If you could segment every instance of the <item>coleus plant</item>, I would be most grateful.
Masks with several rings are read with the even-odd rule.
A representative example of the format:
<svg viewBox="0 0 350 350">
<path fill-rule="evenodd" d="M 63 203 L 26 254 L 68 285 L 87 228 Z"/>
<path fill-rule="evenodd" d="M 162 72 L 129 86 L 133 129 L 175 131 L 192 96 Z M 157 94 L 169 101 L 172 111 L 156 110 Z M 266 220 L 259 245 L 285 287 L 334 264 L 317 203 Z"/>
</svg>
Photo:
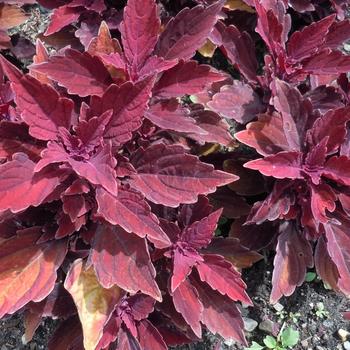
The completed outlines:
<svg viewBox="0 0 350 350">
<path fill-rule="evenodd" d="M 247 162 L 244 166 L 275 179 L 265 200 L 256 202 L 248 215 L 245 225 L 260 225 L 268 221 L 278 221 L 278 229 L 271 298 L 271 302 L 277 302 L 283 295 L 288 296 L 294 292 L 295 288 L 303 283 L 307 269 L 316 265 L 316 270 L 323 280 L 334 289 L 349 295 L 349 230 L 348 187 L 349 161 L 347 127 L 349 116 L 348 81 L 345 74 L 349 69 L 350 58 L 341 49 L 344 42 L 350 38 L 350 20 L 337 21 L 335 15 L 331 14 L 287 36 L 292 27 L 291 16 L 287 11 L 287 2 L 261 0 L 249 2 L 257 12 L 257 24 L 255 29 L 265 44 L 268 52 L 265 56 L 265 65 L 261 70 L 263 74 L 259 75 L 252 33 L 240 32 L 237 27 L 218 22 L 211 35 L 243 77 L 243 81 L 221 82 L 212 85 L 208 92 L 196 95 L 195 100 L 223 116 L 243 124 L 258 118 L 247 125 L 246 129 L 235 134 L 238 141 L 255 149 L 263 158 Z M 265 246 L 274 238 L 272 233 L 269 241 L 263 236 L 261 246 Z M 249 229 L 243 227 L 237 231 L 245 232 Z M 249 158 L 256 158 L 256 154 L 251 154 Z M 234 223 L 236 229 L 239 224 Z"/>
<path fill-rule="evenodd" d="M 234 301 L 251 304 L 239 272 L 224 256 L 251 253 L 235 239 L 228 239 L 230 250 L 229 254 L 222 240 L 213 237 L 222 210 L 214 211 L 205 196 L 217 188 L 237 180 L 237 176 L 216 169 L 189 152 L 193 143 L 217 142 L 227 147 L 232 142 L 228 123 L 215 113 L 196 106 L 191 108 L 182 96 L 199 93 L 212 83 L 227 79 L 226 75 L 190 59 L 215 25 L 224 2 L 220 0 L 207 7 L 201 5 L 184 9 L 168 22 L 161 34 L 161 24 L 155 0 L 128 0 L 120 28 L 121 42 L 111 37 L 107 24 L 102 22 L 97 36 L 91 40 L 85 53 L 69 48 L 49 55 L 39 40 L 34 63 L 25 75 L 5 58 L 1 56 L 3 104 L 0 125 L 1 142 L 0 193 L 1 232 L 0 317 L 21 310 L 25 311 L 26 341 L 30 341 L 43 316 L 64 319 L 49 343 L 49 349 L 166 349 L 168 345 L 187 343 L 201 338 L 202 326 L 225 337 L 245 343 L 242 319 Z"/>
<path fill-rule="evenodd" d="M 310 99 L 301 95 L 297 88 L 290 86 L 288 83 L 276 80 L 275 85 L 276 94 L 273 100 L 276 112 L 259 116 L 258 121 L 248 124 L 247 129 L 236 134 L 240 141 L 256 149 L 264 158 L 253 160 L 245 164 L 245 167 L 256 170 L 267 176 L 272 176 L 276 178 L 272 191 L 264 201 L 255 204 L 248 218 L 248 223 L 260 224 L 266 220 L 286 219 L 281 225 L 281 233 L 278 238 L 271 300 L 276 301 L 283 295 L 289 295 L 304 281 L 306 270 L 314 264 L 311 241 L 317 241 L 315 260 L 317 273 L 336 290 L 340 290 L 348 294 L 348 284 L 343 282 L 349 277 L 345 258 L 348 217 L 347 198 L 348 174 L 348 156 L 344 151 L 347 143 L 346 136 L 347 132 L 346 124 L 350 117 L 348 106 L 329 110 L 321 114 L 320 109 L 313 109 Z M 338 240 L 343 238 L 342 245 Z"/>
</svg>

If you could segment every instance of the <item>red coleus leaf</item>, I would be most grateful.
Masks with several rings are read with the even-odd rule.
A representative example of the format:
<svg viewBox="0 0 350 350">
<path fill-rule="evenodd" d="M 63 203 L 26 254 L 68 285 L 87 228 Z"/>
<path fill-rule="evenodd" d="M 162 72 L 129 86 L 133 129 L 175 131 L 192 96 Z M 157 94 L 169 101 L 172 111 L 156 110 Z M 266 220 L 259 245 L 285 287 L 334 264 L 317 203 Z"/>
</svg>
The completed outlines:
<svg viewBox="0 0 350 350">
<path fill-rule="evenodd" d="M 313 56 L 306 60 L 303 64 L 303 71 L 312 74 L 335 74 L 349 71 L 350 67 L 350 56 L 346 55 L 339 51 L 332 51 L 327 49 L 322 51 L 318 54 Z"/>
<path fill-rule="evenodd" d="M 94 96 L 92 98 L 88 115 L 93 116 L 99 115 L 111 109 L 113 112 L 110 122 L 106 125 L 104 137 L 107 139 L 111 139 L 117 145 L 125 143 L 131 139 L 132 133 L 140 127 L 142 123 L 142 117 L 146 109 L 154 81 L 152 77 L 151 77 L 134 84 L 130 82 L 125 83 L 119 87 L 115 85 L 111 85 L 106 91 L 101 98 Z"/>
<path fill-rule="evenodd" d="M 142 320 L 137 327 L 139 341 L 142 349 L 163 350 L 167 350 L 168 348 L 163 339 L 157 328 L 152 325 L 148 320 Z"/>
<path fill-rule="evenodd" d="M 246 128 L 246 129 L 235 134 L 235 137 L 241 142 L 256 149 L 258 153 L 264 156 L 274 154 L 281 151 L 289 151 L 290 147 L 284 132 L 283 129 L 283 123 L 282 118 L 279 114 L 275 113 L 271 115 L 263 115 L 259 117 L 258 121 L 249 123 Z"/>
<path fill-rule="evenodd" d="M 297 230 L 294 223 L 290 221 L 286 221 L 281 227 L 282 232 L 278 238 L 278 241 L 276 249 L 276 255 L 274 261 L 274 268 L 272 280 L 272 289 L 270 299 L 272 303 L 276 303 L 282 296 L 290 296 L 294 291 L 296 287 L 301 285 L 304 282 L 307 269 L 313 267 L 313 259 L 312 248 L 309 242 Z"/>
<path fill-rule="evenodd" d="M 312 146 L 316 146 L 318 144 L 326 137 L 328 137 L 327 145 L 327 149 L 328 153 L 332 153 L 336 151 L 343 141 L 347 132 L 346 124 L 350 119 L 350 108 L 348 107 L 332 109 L 322 116 L 317 119 L 314 123 L 312 127 L 307 134 L 307 138 L 309 142 Z"/>
<path fill-rule="evenodd" d="M 349 39 L 350 35 L 350 24 L 349 20 L 342 20 L 344 21 L 334 22 L 330 27 L 324 42 L 324 46 L 332 49 L 336 49 L 340 47 L 345 41 Z"/>
<path fill-rule="evenodd" d="M 41 153 L 42 159 L 37 164 L 35 168 L 35 172 L 38 172 L 49 164 L 60 162 L 68 163 L 72 168 L 76 174 L 84 178 L 93 184 L 100 185 L 113 194 L 117 195 L 117 187 L 116 174 L 114 169 L 116 162 L 111 153 L 111 146 L 107 145 L 98 149 L 95 154 L 88 159 L 76 160 L 74 156 L 67 153 L 63 146 L 57 143 L 50 142 L 45 150 Z"/>
<path fill-rule="evenodd" d="M 48 350 L 56 350 L 67 349 L 71 348 L 73 350 L 85 350 L 83 344 L 82 328 L 79 320 L 78 316 L 73 316 L 61 322 L 55 331 L 48 343 Z"/>
<path fill-rule="evenodd" d="M 86 52 L 82 53 L 73 49 L 66 49 L 63 56 L 56 55 L 50 57 L 48 62 L 43 63 L 31 66 L 31 69 L 35 72 L 47 75 L 51 79 L 55 81 L 60 85 L 66 88 L 69 94 L 76 94 L 82 97 L 93 95 L 102 96 L 104 92 L 112 82 L 112 80 L 108 71 L 100 60 Z"/>
<path fill-rule="evenodd" d="M 103 217 L 107 221 L 114 225 L 119 225 L 128 232 L 132 232 L 141 237 L 141 238 L 146 237 L 158 248 L 164 248 L 170 245 L 170 240 L 160 227 L 156 216 L 152 214 L 149 206 L 140 193 L 131 189 L 121 187 L 118 190 L 118 196 L 114 196 L 100 187 L 96 189 L 96 198 L 98 205 L 97 213 Z"/>
<path fill-rule="evenodd" d="M 246 123 L 255 118 L 256 114 L 262 111 L 262 106 L 257 95 L 250 86 L 239 81 L 234 81 L 234 85 L 226 85 L 222 87 L 218 93 L 214 95 L 212 101 L 208 102 L 208 107 L 222 116 L 226 118 L 233 119 L 240 123 Z"/>
<path fill-rule="evenodd" d="M 325 223 L 329 220 L 326 211 L 333 212 L 336 208 L 335 200 L 337 200 L 337 196 L 329 185 L 325 184 L 315 185 L 311 186 L 311 207 L 312 213 L 314 217 L 318 222 Z"/>
<path fill-rule="evenodd" d="M 15 101 L 23 120 L 29 127 L 29 133 L 35 138 L 43 140 L 56 140 L 58 136 L 58 131 L 59 127 L 69 128 L 71 124 L 73 106 L 73 102 L 69 99 L 60 97 L 58 93 L 51 87 L 42 83 L 28 75 L 23 75 L 18 69 L 3 58 L 1 58 L 1 66 L 11 82 L 12 87 L 15 94 Z"/>
<path fill-rule="evenodd" d="M 276 90 L 276 94 L 274 98 L 274 106 L 282 114 L 282 124 L 284 133 L 291 150 L 300 150 L 301 146 L 303 143 L 306 130 L 306 123 L 308 119 L 308 115 L 310 112 L 311 106 L 310 101 L 304 100 L 299 90 L 293 87 L 289 84 L 280 80 L 275 80 Z"/>
<path fill-rule="evenodd" d="M 160 36 L 155 53 L 159 56 L 163 57 L 168 60 L 177 59 L 188 59 L 192 57 L 197 49 L 198 49 L 203 45 L 212 29 L 218 18 L 218 15 L 224 4 L 224 0 L 220 0 L 206 8 L 200 5 L 197 6 L 191 9 L 186 8 L 179 12 L 176 17 L 171 19 Z"/>
<path fill-rule="evenodd" d="M 247 220 L 247 224 L 255 223 L 260 224 L 266 220 L 273 221 L 281 218 L 288 213 L 294 201 L 294 197 L 289 195 L 288 191 L 291 185 L 290 181 L 279 181 L 275 183 L 271 193 L 267 196 L 265 200 L 260 202 L 256 202 L 250 212 Z"/>
<path fill-rule="evenodd" d="M 340 290 L 346 295 L 350 295 L 350 263 L 349 256 L 350 246 L 349 223 L 348 219 L 342 218 L 340 222 L 334 222 L 330 221 L 324 225 L 327 241 L 327 250 L 329 255 L 331 259 L 335 264 L 337 268 L 338 272 L 338 278 L 337 285 Z"/>
<path fill-rule="evenodd" d="M 231 338 L 245 345 L 247 345 L 244 334 L 243 327 L 243 321 L 239 310 L 232 300 L 226 296 L 224 296 L 211 289 L 208 285 L 191 280 L 197 291 L 203 309 L 201 315 L 200 320 L 208 329 L 212 333 L 217 333 L 226 339 Z"/>
<path fill-rule="evenodd" d="M 206 134 L 206 131 L 196 124 L 196 120 L 190 116 L 190 111 L 186 108 L 181 105 L 176 99 L 168 99 L 170 100 L 161 101 L 157 103 L 152 105 L 145 113 L 145 117 L 157 126 L 161 128 L 179 132 L 187 133 L 202 134 Z"/>
<path fill-rule="evenodd" d="M 215 170 L 211 165 L 200 162 L 198 158 L 185 153 L 183 147 L 176 145 L 165 146 L 164 144 L 158 144 L 150 146 L 146 149 L 141 149 L 137 151 L 131 161 L 138 173 L 131 174 L 130 185 L 144 194 L 147 198 L 155 203 L 169 206 L 176 207 L 181 203 L 191 203 L 195 202 L 199 194 L 207 194 L 215 191 L 215 188 L 234 181 L 237 177 L 224 172 Z"/>
<path fill-rule="evenodd" d="M 133 317 L 135 321 L 140 321 L 147 318 L 154 310 L 154 306 L 156 302 L 154 299 L 149 296 L 142 294 L 139 293 L 132 296 L 128 297 L 127 301 L 128 305 L 129 306 Z"/>
<path fill-rule="evenodd" d="M 0 6 L 0 30 L 6 30 L 17 26 L 21 24 L 26 21 L 28 17 L 27 16 L 23 10 L 19 7 L 2 3 Z"/>
<path fill-rule="evenodd" d="M 145 239 L 140 238 L 132 233 L 129 233 L 120 228 L 107 225 L 100 225 L 97 230 L 93 241 L 91 258 L 98 278 L 103 287 L 108 288 L 116 284 L 123 289 L 131 293 L 136 293 L 140 291 L 145 294 L 149 295 L 159 301 L 162 301 L 161 293 L 155 281 L 156 270 L 152 264 Z"/>
<path fill-rule="evenodd" d="M 206 132 L 206 134 L 200 133 L 194 133 L 189 134 L 189 137 L 201 143 L 209 142 L 210 143 L 217 143 L 229 147 L 234 144 L 233 138 L 230 132 L 230 126 L 228 122 L 224 119 L 220 117 L 217 113 L 207 110 L 196 110 L 191 113 L 191 116 L 196 122 L 199 127 Z"/>
<path fill-rule="evenodd" d="M 52 241 L 40 244 L 36 243 L 42 233 L 40 228 L 34 227 L 20 231 L 16 236 L 0 242 L 0 272 L 1 276 L 0 287 L 0 318 L 7 314 L 11 314 L 18 310 L 30 301 L 38 302 L 42 300 L 53 290 L 57 276 L 56 272 L 62 263 L 67 252 L 67 245 L 65 241 Z"/>
<path fill-rule="evenodd" d="M 192 224 L 186 227 L 183 231 L 181 235 L 181 241 L 187 242 L 190 246 L 197 250 L 207 247 L 213 237 L 215 229 L 216 229 L 218 221 L 222 213 L 222 210 L 218 210 L 203 218 L 201 220 L 193 222 Z"/>
<path fill-rule="evenodd" d="M 203 306 L 200 300 L 199 300 L 197 291 L 195 287 L 190 283 L 188 279 L 185 279 L 176 289 L 172 294 L 173 298 L 174 305 L 176 309 L 182 316 L 190 326 L 195 334 L 200 338 L 202 333 L 201 322 L 200 324 Z"/>
<path fill-rule="evenodd" d="M 287 40 L 288 33 L 291 27 L 291 19 L 289 14 L 286 14 L 286 7 L 284 2 L 276 0 L 270 1 L 266 1 L 261 2 L 258 0 L 254 0 L 254 4 L 258 15 L 258 21 L 256 31 L 263 39 L 270 50 L 272 52 L 275 54 L 279 53 L 280 49 L 285 47 L 285 43 Z"/>
<path fill-rule="evenodd" d="M 86 153 L 92 152 L 96 147 L 100 145 L 104 131 L 106 126 L 109 122 L 113 114 L 112 110 L 107 110 L 109 111 L 104 112 L 101 116 L 92 118 L 87 121 L 81 119 L 75 129 L 76 134 L 80 141 L 81 141 L 81 145 L 78 146 L 84 149 Z"/>
<path fill-rule="evenodd" d="M 181 247 L 178 247 L 173 250 L 173 273 L 171 279 L 171 292 L 173 292 L 184 282 L 186 278 L 192 271 L 192 267 L 197 264 L 197 262 L 202 260 L 201 256 L 197 252 L 187 249 L 181 249 Z"/>
<path fill-rule="evenodd" d="M 350 160 L 348 157 L 344 156 L 333 156 L 327 161 L 323 169 L 322 168 L 322 172 L 324 176 L 333 180 L 341 184 L 344 184 L 348 186 L 350 185 Z"/>
<path fill-rule="evenodd" d="M 302 171 L 302 153 L 298 152 L 280 152 L 274 155 L 270 155 L 260 159 L 250 161 L 244 164 L 244 167 L 260 171 L 264 175 L 282 179 L 285 178 L 289 178 L 294 179 L 303 178 Z"/>
<path fill-rule="evenodd" d="M 239 273 L 235 269 L 230 262 L 226 261 L 222 256 L 210 254 L 206 254 L 202 256 L 204 260 L 196 265 L 200 278 L 204 282 L 210 285 L 212 288 L 236 301 L 241 301 L 247 304 L 253 304 L 245 291 L 246 286 L 242 280 Z"/>
<path fill-rule="evenodd" d="M 220 237 L 213 238 L 212 242 L 210 244 L 203 252 L 211 254 L 216 254 L 224 257 L 229 261 L 237 268 L 247 268 L 252 266 L 256 262 L 262 259 L 262 256 L 254 251 L 250 250 L 252 248 L 248 248 L 240 241 L 241 235 L 240 237 L 238 232 L 235 236 L 239 236 L 239 239 L 234 237 L 234 233 L 232 229 L 234 224 L 231 226 L 230 237 L 226 238 Z M 265 233 L 266 226 L 261 229 L 260 228 L 261 225 L 258 226 L 254 225 L 246 225 L 241 228 L 249 228 L 244 232 L 250 234 L 249 230 L 254 231 L 255 234 L 258 230 L 258 234 L 265 234 L 265 236 L 269 236 L 269 232 Z M 270 238 L 262 237 L 256 237 L 257 242 L 253 242 L 255 237 L 251 235 L 246 237 L 253 245 L 259 245 L 263 247 L 267 245 L 264 241 L 264 238 L 271 241 L 273 234 L 270 234 Z"/>
<path fill-rule="evenodd" d="M 315 266 L 317 274 L 326 283 L 335 291 L 338 291 L 339 289 L 337 285 L 339 276 L 339 273 L 337 267 L 329 255 L 327 248 L 327 244 L 324 237 L 320 237 L 317 243 L 315 250 Z"/>
<path fill-rule="evenodd" d="M 310 56 L 311 56 L 319 50 L 325 40 L 330 28 L 333 23 L 335 19 L 335 15 L 330 15 L 317 22 L 315 22 L 299 31 L 294 32 L 289 39 L 287 47 L 289 58 L 296 61 L 299 61 Z"/>
<path fill-rule="evenodd" d="M 191 60 L 186 62 L 181 61 L 174 67 L 163 73 L 160 79 L 156 84 L 152 92 L 156 97 L 165 98 L 180 97 L 186 94 L 195 94 L 203 91 L 207 87 L 209 87 L 212 83 L 226 79 L 226 76 L 214 70 L 208 65 L 200 65 L 195 61 Z"/>
<path fill-rule="evenodd" d="M 9 210 L 15 213 L 22 211 L 30 206 L 37 206 L 44 202 L 45 198 L 53 192 L 56 187 L 60 184 L 60 173 L 50 167 L 39 173 L 34 173 L 35 163 L 30 160 L 27 155 L 20 153 L 16 153 L 12 160 L 0 165 L 0 211 Z"/>
<path fill-rule="evenodd" d="M 255 45 L 253 41 L 247 32 L 240 32 L 238 28 L 233 25 L 231 25 L 226 28 L 222 28 L 222 25 L 219 26 L 220 22 L 218 22 L 217 28 L 219 28 L 222 33 L 222 44 L 226 54 L 231 63 L 235 65 L 246 78 L 250 81 L 256 81 L 256 75 L 258 64 L 255 53 Z"/>
<path fill-rule="evenodd" d="M 121 327 L 118 336 L 118 344 L 116 350 L 142 350 L 140 345 L 137 339 L 133 337 L 129 331 L 122 328 Z"/>
<path fill-rule="evenodd" d="M 122 42 L 126 60 L 132 72 L 138 72 L 144 65 L 147 59 L 150 57 L 157 42 L 160 29 L 160 21 L 158 17 L 156 4 L 154 0 L 145 0 L 140 7 L 140 2 L 136 0 L 130 0 L 124 10 L 124 19 L 121 25 L 120 29 L 122 37 Z"/>
<path fill-rule="evenodd" d="M 54 9 L 54 10 L 51 16 L 50 23 L 45 32 L 46 37 L 47 36 L 53 34 L 59 31 L 66 26 L 67 26 L 77 21 L 84 9 L 81 7 L 69 7 L 65 5 Z"/>
</svg>

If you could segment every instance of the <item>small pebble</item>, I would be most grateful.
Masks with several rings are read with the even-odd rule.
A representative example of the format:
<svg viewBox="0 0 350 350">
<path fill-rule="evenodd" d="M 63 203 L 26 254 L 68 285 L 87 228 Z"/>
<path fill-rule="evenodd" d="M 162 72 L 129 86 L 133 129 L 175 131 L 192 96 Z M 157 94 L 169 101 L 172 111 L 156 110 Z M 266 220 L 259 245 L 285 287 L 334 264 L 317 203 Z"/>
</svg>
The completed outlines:
<svg viewBox="0 0 350 350">
<path fill-rule="evenodd" d="M 345 350 L 350 350 L 350 342 L 349 341 L 345 341 L 347 342 L 344 342 L 343 346 Z"/>
<path fill-rule="evenodd" d="M 304 323 L 300 326 L 304 329 L 307 328 L 308 324 L 307 326 L 307 323 Z"/>
<path fill-rule="evenodd" d="M 326 350 L 321 346 L 316 346 L 316 350 Z"/>
<path fill-rule="evenodd" d="M 281 312 L 284 308 L 284 306 L 282 305 L 283 304 L 277 303 L 273 305 L 273 307 L 277 312 Z"/>
<path fill-rule="evenodd" d="M 338 335 L 343 342 L 345 342 L 349 336 L 350 333 L 347 331 L 343 329 L 339 329 L 338 331 Z"/>
<path fill-rule="evenodd" d="M 330 328 L 333 327 L 334 323 L 334 322 L 330 320 L 326 320 L 322 323 L 326 328 Z"/>
<path fill-rule="evenodd" d="M 258 322 L 250 318 L 244 317 L 243 316 L 244 326 L 245 331 L 250 332 L 254 331 L 258 325 Z"/>
<path fill-rule="evenodd" d="M 314 343 L 318 343 L 320 340 L 320 336 L 319 338 L 316 334 L 315 337 L 314 335 L 312 339 Z"/>
<path fill-rule="evenodd" d="M 329 338 L 328 334 L 324 334 L 322 337 L 323 340 L 328 340 Z"/>
<path fill-rule="evenodd" d="M 270 320 L 263 320 L 259 325 L 259 329 L 267 333 L 272 334 L 273 334 L 274 330 L 274 322 Z"/>
<path fill-rule="evenodd" d="M 233 346 L 235 343 L 236 342 L 232 339 L 228 339 L 224 341 L 224 344 L 229 347 Z"/>
<path fill-rule="evenodd" d="M 305 338 L 305 340 L 301 341 L 301 345 L 303 348 L 307 348 L 308 346 L 308 342 Z"/>
</svg>

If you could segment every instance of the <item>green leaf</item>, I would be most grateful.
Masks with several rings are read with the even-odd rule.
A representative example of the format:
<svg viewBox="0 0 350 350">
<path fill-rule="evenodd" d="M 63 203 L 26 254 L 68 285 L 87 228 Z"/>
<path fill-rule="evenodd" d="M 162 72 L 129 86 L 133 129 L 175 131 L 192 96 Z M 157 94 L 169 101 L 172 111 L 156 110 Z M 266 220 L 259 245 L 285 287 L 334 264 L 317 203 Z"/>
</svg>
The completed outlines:
<svg viewBox="0 0 350 350">
<path fill-rule="evenodd" d="M 299 332 L 295 330 L 290 327 L 288 327 L 282 332 L 281 337 L 282 345 L 285 347 L 289 347 L 291 348 L 297 344 L 299 340 Z"/>
<path fill-rule="evenodd" d="M 263 350 L 264 348 L 264 347 L 254 341 L 253 341 L 251 346 L 249 348 L 245 348 L 245 350 Z"/>
<path fill-rule="evenodd" d="M 277 347 L 277 342 L 275 338 L 271 336 L 266 336 L 263 341 L 267 348 L 268 347 L 270 349 L 275 349 L 276 345 Z"/>
<path fill-rule="evenodd" d="M 305 277 L 305 281 L 307 282 L 311 282 L 315 280 L 317 276 L 315 272 L 307 272 Z"/>
</svg>

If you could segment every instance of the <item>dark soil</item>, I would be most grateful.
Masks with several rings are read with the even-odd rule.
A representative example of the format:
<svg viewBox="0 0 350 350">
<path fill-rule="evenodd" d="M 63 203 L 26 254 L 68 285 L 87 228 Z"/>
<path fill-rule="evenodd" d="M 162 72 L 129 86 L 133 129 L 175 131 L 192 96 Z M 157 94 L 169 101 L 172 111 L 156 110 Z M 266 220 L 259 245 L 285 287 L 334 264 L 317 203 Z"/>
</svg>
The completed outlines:
<svg viewBox="0 0 350 350">
<path fill-rule="evenodd" d="M 300 332 L 300 341 L 298 345 L 295 349 L 330 350 L 343 349 L 342 341 L 338 335 L 338 330 L 342 329 L 350 331 L 350 322 L 343 321 L 342 312 L 350 308 L 350 300 L 345 297 L 325 288 L 321 281 L 309 282 L 305 282 L 301 287 L 297 288 L 294 294 L 287 298 L 282 298 L 279 303 L 284 306 L 285 316 L 282 320 L 277 312 L 269 302 L 269 296 L 271 289 L 272 265 L 261 261 L 244 273 L 244 279 L 248 285 L 248 293 L 251 297 L 256 307 L 248 309 L 248 317 L 260 322 L 267 319 L 277 323 L 279 329 L 284 322 L 296 329 Z M 249 342 L 253 340 L 260 343 L 266 334 L 257 328 L 254 332 L 248 336 Z M 326 314 L 323 318 L 316 316 L 316 310 L 317 303 L 323 303 Z M 294 314 L 298 313 L 301 315 L 293 321 L 290 313 Z"/>
<path fill-rule="evenodd" d="M 48 319 L 44 320 L 37 330 L 37 331 L 32 341 L 25 346 L 22 341 L 22 337 L 24 333 L 24 329 L 23 320 L 21 315 L 15 315 L 7 319 L 3 319 L 0 323 L 0 350 L 10 350 L 14 349 L 19 350 L 42 350 L 47 349 L 47 344 L 49 339 L 55 328 L 55 321 Z"/>
</svg>

